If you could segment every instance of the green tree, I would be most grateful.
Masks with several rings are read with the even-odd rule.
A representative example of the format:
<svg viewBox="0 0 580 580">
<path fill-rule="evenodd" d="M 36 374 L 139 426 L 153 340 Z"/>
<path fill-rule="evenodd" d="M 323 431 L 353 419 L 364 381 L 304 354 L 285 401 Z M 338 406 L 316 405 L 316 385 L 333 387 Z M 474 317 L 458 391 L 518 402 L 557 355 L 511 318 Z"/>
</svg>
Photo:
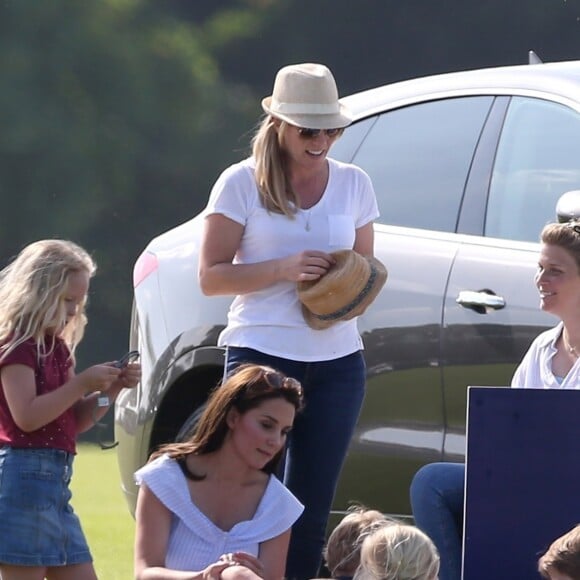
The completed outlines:
<svg viewBox="0 0 580 580">
<path fill-rule="evenodd" d="M 45 237 L 61 237 L 75 239 L 93 253 L 101 269 L 92 286 L 87 336 L 80 349 L 81 363 L 116 357 L 126 345 L 131 298 L 131 270 L 135 259 L 151 237 L 196 213 L 204 204 L 212 176 L 240 152 L 235 150 L 239 135 L 247 131 L 255 117 L 255 98 L 244 88 L 224 84 L 204 30 L 164 13 L 155 2 L 120 0 L 52 0 L 46 3 L 33 0 L 6 0 L 0 3 L 0 110 L 0 194 L 5 206 L 0 214 L 0 245 L 3 264 L 30 241 Z M 227 43 L 237 31 L 225 30 L 213 44 Z"/>
<path fill-rule="evenodd" d="M 546 61 L 580 59 L 580 0 L 487 0 L 481 3 L 470 0 L 356 0 L 274 0 L 261 6 L 263 25 L 258 33 L 250 37 L 240 36 L 231 43 L 222 45 L 217 54 L 225 78 L 234 82 L 246 82 L 257 88 L 261 94 L 270 89 L 273 76 L 279 67 L 294 62 L 323 62 L 334 71 L 342 95 L 379 85 L 418 76 L 481 67 L 526 63 L 528 50 L 533 49 Z M 214 3 L 216 12 L 213 17 L 219 18 L 219 8 L 243 5 L 255 7 L 257 3 L 250 0 L 221 0 Z"/>
</svg>

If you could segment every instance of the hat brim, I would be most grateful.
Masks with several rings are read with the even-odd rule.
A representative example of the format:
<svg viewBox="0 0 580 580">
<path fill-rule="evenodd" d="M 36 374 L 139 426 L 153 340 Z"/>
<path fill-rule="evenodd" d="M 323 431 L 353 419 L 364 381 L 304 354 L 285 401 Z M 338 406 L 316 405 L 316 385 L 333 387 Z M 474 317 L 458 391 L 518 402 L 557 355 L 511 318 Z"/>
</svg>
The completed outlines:
<svg viewBox="0 0 580 580">
<path fill-rule="evenodd" d="M 261 104 L 264 111 L 268 114 L 274 117 L 282 120 L 292 125 L 299 127 L 315 129 L 327 129 L 344 128 L 353 123 L 353 118 L 351 113 L 339 100 L 339 112 L 334 114 L 291 114 L 293 115 L 284 114 L 274 111 L 270 108 L 272 97 L 268 96 L 263 99 Z"/>
<path fill-rule="evenodd" d="M 386 282 L 388 273 L 383 263 L 373 257 L 365 256 L 376 272 L 376 276 L 372 286 L 359 303 L 345 314 L 337 318 L 328 319 L 318 316 L 312 312 L 303 304 L 301 306 L 303 316 L 308 326 L 316 330 L 323 330 L 329 328 L 338 322 L 350 320 L 364 313 L 376 298 Z"/>
</svg>

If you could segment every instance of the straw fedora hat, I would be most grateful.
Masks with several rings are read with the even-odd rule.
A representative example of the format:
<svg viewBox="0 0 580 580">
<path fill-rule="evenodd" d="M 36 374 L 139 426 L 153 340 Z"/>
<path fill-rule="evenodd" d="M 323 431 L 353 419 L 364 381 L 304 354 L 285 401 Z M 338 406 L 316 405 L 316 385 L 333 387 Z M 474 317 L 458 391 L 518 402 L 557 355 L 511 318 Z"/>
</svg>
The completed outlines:
<svg viewBox="0 0 580 580">
<path fill-rule="evenodd" d="M 262 107 L 265 112 L 277 118 L 299 127 L 315 129 L 324 129 L 343 128 L 352 123 L 352 116 L 350 112 L 340 101 L 335 80 L 330 70 L 322 64 L 305 63 L 286 66 L 279 70 L 275 79 L 272 95 L 264 98 L 262 102 Z"/>
<path fill-rule="evenodd" d="M 335 259 L 335 263 L 324 276 L 314 281 L 297 282 L 297 290 L 299 299 L 302 304 L 303 315 L 308 325 L 315 329 L 324 329 L 339 321 L 349 320 L 363 313 L 374 300 L 387 280 L 387 271 L 384 265 L 374 257 L 363 256 L 352 250 L 340 250 L 331 254 Z"/>
</svg>

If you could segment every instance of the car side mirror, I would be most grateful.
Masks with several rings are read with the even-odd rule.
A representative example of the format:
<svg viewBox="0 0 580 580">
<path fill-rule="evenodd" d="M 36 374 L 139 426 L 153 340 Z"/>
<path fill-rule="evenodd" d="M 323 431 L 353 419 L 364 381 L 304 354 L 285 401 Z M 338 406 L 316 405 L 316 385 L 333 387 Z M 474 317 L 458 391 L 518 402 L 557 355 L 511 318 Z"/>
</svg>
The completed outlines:
<svg viewBox="0 0 580 580">
<path fill-rule="evenodd" d="M 556 207 L 556 213 L 558 222 L 563 223 L 571 220 L 572 219 L 576 219 L 580 220 L 580 190 L 573 190 L 565 193 L 559 198 Z"/>
</svg>

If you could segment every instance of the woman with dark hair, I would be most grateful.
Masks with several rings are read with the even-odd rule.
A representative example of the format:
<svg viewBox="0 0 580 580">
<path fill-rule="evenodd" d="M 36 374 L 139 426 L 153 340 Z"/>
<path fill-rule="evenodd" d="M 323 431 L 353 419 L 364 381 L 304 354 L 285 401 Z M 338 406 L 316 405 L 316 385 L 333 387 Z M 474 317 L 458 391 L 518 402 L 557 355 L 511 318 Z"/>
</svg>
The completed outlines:
<svg viewBox="0 0 580 580">
<path fill-rule="evenodd" d="M 187 441 L 165 445 L 152 455 L 148 464 L 136 472 L 136 481 L 140 485 L 136 513 L 135 576 L 136 580 L 185 580 L 203 578 L 279 580 L 283 578 L 292 525 L 303 511 L 303 506 L 274 475 L 280 461 L 287 436 L 303 403 L 301 383 L 266 366 L 249 364 L 240 366 L 212 395 L 193 435 Z"/>
<path fill-rule="evenodd" d="M 540 298 L 540 308 L 558 317 L 560 321 L 556 326 L 542 333 L 534 340 L 512 378 L 511 386 L 517 388 L 580 389 L 580 221 L 574 220 L 565 223 L 554 223 L 546 225 L 541 232 L 541 248 L 535 282 Z M 439 462 L 423 466 L 415 475 L 411 484 L 410 497 L 415 522 L 434 542 L 441 556 L 440 580 L 459 580 L 461 576 L 461 553 L 465 464 Z"/>
</svg>

